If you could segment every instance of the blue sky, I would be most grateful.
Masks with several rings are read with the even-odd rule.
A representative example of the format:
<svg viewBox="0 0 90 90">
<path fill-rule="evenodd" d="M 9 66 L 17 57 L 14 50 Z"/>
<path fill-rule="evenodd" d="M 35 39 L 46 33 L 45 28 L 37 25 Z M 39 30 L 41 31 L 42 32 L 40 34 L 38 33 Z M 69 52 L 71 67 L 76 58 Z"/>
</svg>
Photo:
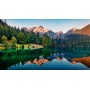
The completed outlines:
<svg viewBox="0 0 90 90">
<path fill-rule="evenodd" d="M 90 24 L 90 19 L 6 19 L 7 24 L 12 26 L 21 27 L 19 28 L 24 27 L 29 27 L 27 28 L 32 27 L 36 27 L 41 25 L 42 26 L 45 28 L 46 28 L 55 32 L 62 31 L 65 33 L 66 32 L 70 29 L 73 28 L 78 28 L 78 29 L 82 28 L 87 25 Z"/>
</svg>

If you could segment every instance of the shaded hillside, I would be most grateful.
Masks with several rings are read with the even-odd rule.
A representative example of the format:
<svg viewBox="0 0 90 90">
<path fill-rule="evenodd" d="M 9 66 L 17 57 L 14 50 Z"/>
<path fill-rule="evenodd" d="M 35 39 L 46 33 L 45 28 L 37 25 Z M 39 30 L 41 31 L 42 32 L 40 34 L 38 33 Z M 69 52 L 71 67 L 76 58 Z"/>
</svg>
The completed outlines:
<svg viewBox="0 0 90 90">
<path fill-rule="evenodd" d="M 62 45 L 64 47 L 90 47 L 90 24 L 81 29 L 77 29 L 73 31 L 74 30 L 70 30 L 65 34 L 63 39 L 62 40 L 61 46 Z"/>
<path fill-rule="evenodd" d="M 75 34 L 79 34 L 86 35 L 90 36 L 90 24 L 88 24 L 88 25 L 81 29 L 76 30 L 74 33 Z"/>
</svg>

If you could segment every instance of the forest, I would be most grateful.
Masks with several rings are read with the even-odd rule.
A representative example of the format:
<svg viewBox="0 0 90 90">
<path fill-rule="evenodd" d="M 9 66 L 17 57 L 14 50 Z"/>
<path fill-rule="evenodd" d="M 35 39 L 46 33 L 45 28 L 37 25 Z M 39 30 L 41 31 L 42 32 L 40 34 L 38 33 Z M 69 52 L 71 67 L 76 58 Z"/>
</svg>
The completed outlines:
<svg viewBox="0 0 90 90">
<path fill-rule="evenodd" d="M 56 37 L 56 39 L 52 38 L 45 33 L 41 36 L 40 35 L 38 32 L 36 33 L 32 31 L 27 31 L 23 28 L 15 27 L 15 26 L 13 27 L 7 24 L 6 21 L 2 21 L 0 18 L 0 49 L 1 49 L 5 48 L 3 49 L 16 48 L 20 48 L 24 49 L 27 45 L 27 48 L 31 48 L 30 46 L 31 44 L 42 45 L 42 47 L 46 47 L 53 48 L 58 47 L 65 48 L 63 47 L 69 48 L 67 47 L 71 48 L 69 47 L 73 48 L 78 47 L 90 47 L 90 36 L 86 35 L 79 34 L 75 34 L 71 33 L 72 34 L 68 35 L 63 34 L 63 38 L 64 37 L 63 39 L 60 35 L 61 38 L 57 39 Z M 33 47 L 34 49 L 34 46 Z"/>
<path fill-rule="evenodd" d="M 0 42 L 1 44 L 0 45 L 3 46 L 4 44 L 5 49 L 12 48 L 16 48 L 17 43 L 18 44 L 21 44 L 21 48 L 24 48 L 24 44 L 29 44 L 27 45 L 34 44 L 43 45 L 43 47 L 54 47 L 55 43 L 54 45 L 54 40 L 47 35 L 45 33 L 42 37 L 38 34 L 40 33 L 33 33 L 35 32 L 31 31 L 32 32 L 26 31 L 22 28 L 20 30 L 19 26 L 17 29 L 15 26 L 13 27 L 9 25 L 5 22 L 3 22 L 0 18 Z"/>
</svg>

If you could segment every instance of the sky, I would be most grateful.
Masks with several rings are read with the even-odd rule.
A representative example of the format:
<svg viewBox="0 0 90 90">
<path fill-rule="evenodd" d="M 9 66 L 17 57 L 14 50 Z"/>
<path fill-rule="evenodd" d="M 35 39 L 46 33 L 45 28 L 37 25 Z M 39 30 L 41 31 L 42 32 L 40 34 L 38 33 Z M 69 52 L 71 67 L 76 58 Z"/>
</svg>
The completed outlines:
<svg viewBox="0 0 90 90">
<path fill-rule="evenodd" d="M 32 27 L 42 26 L 47 29 L 50 30 L 55 31 L 53 32 L 63 31 L 65 33 L 72 28 L 77 28 L 78 29 L 82 28 L 87 25 L 90 24 L 90 19 L 6 19 L 7 24 L 11 26 L 15 26 L 20 28 L 25 27 L 29 28 Z"/>
</svg>

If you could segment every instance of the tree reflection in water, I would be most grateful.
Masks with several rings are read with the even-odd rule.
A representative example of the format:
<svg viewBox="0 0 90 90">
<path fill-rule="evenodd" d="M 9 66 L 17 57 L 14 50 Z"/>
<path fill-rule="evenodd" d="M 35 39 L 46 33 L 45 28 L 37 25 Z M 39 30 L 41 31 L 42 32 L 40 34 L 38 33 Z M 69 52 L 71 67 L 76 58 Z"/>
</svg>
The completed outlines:
<svg viewBox="0 0 90 90">
<path fill-rule="evenodd" d="M 72 49 L 70 48 L 64 49 L 62 50 L 58 48 L 56 51 L 53 49 L 46 49 L 42 48 L 44 49 L 32 50 L 19 50 L 15 51 L 17 50 L 12 51 L 8 50 L 9 51 L 4 52 L 4 54 L 0 56 L 0 67 L 1 71 L 3 68 L 4 70 L 9 68 L 13 66 L 15 67 L 16 66 L 20 67 L 20 66 L 24 67 L 22 66 L 29 64 L 27 65 L 32 64 L 37 65 L 42 67 L 44 63 L 46 63 L 48 68 L 50 64 L 51 65 L 51 63 L 53 63 L 55 64 L 52 64 L 52 67 L 55 67 L 52 69 L 56 69 L 54 68 L 58 66 L 59 68 L 60 66 L 61 65 L 65 64 L 65 65 L 61 67 L 66 67 L 66 70 L 69 66 L 68 65 L 72 66 L 71 65 L 75 66 L 72 64 L 76 64 L 76 66 L 78 62 L 79 66 L 78 64 L 79 67 L 80 65 L 83 66 L 80 63 L 81 63 L 89 68 L 90 68 L 90 47 L 89 49 L 79 48 L 75 48 L 77 49 L 73 48 Z M 54 59 L 58 61 L 53 62 Z M 77 69 L 77 66 L 76 67 L 73 69 Z M 67 62 L 65 60 L 66 58 Z M 62 62 L 57 62 L 60 61 Z M 71 67 L 70 69 L 72 69 Z M 54 66 L 55 65 L 57 66 Z M 32 68 L 33 70 L 33 67 Z"/>
</svg>

